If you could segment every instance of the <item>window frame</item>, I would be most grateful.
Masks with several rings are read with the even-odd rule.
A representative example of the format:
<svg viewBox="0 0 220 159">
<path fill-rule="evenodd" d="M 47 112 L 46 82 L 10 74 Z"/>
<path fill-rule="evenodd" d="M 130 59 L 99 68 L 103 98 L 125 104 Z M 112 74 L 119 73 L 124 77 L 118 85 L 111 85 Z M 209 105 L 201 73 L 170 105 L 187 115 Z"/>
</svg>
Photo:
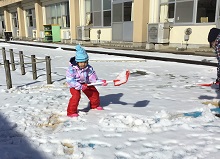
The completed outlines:
<svg viewBox="0 0 220 159">
<path fill-rule="evenodd" d="M 195 12 L 194 8 L 195 10 L 195 1 L 193 0 L 176 0 L 175 7 L 174 18 L 174 22 L 180 24 L 188 23 L 189 24 L 193 24 L 194 22 L 195 14 L 194 10 Z M 183 21 L 177 22 L 177 21 L 179 17 L 177 17 L 177 13 L 181 12 L 179 13 L 181 13 L 181 15 L 185 15 L 187 14 L 182 14 L 183 13 L 189 13 L 187 12 L 191 11 L 193 12 L 188 14 L 192 16 L 188 17 L 191 18 L 191 23 L 190 21 L 186 21 L 182 20 Z M 179 12 L 178 7 L 182 9 L 184 8 L 178 6 L 181 5 L 187 5 L 187 3 L 190 3 L 191 2 L 193 6 L 190 6 L 186 9 L 190 9 L 188 8 L 192 7 L 192 10 L 188 10 L 186 11 L 184 10 L 185 11 L 180 11 Z M 188 18 L 185 16 L 184 16 L 184 18 Z"/>
<path fill-rule="evenodd" d="M 130 22 L 134 21 L 133 20 L 133 14 L 132 16 L 133 8 L 133 1 L 131 0 L 126 0 L 120 1 L 114 0 L 117 2 L 112 3 L 112 23 Z M 126 12 L 128 10 L 126 9 L 127 5 L 125 4 L 130 4 L 129 12 Z M 130 15 L 124 13 L 130 13 Z M 129 21 L 128 19 L 129 16 Z M 120 14 L 119 12 L 120 10 Z"/>
<path fill-rule="evenodd" d="M 6 29 L 5 26 L 4 14 L 1 14 L 0 17 L 0 22 L 2 25 L 2 29 Z"/>
<path fill-rule="evenodd" d="M 30 27 L 36 28 L 36 21 L 35 10 L 36 9 L 33 8 L 25 10 L 26 14 L 26 16 L 27 26 Z M 30 17 L 32 17 L 32 26 L 29 24 L 31 24 Z"/>
<path fill-rule="evenodd" d="M 112 27 L 112 23 L 114 23 L 114 18 L 113 5 L 116 4 L 122 4 L 121 15 L 122 21 L 120 22 L 124 22 L 133 21 L 133 14 L 132 16 L 133 8 L 133 0 L 109 0 L 109 2 L 103 2 L 106 0 L 85 0 L 85 13 L 86 25 L 90 25 L 95 28 L 101 27 L 104 28 Z M 131 14 L 126 17 L 124 17 L 125 13 L 124 14 L 125 9 L 125 7 L 124 9 L 126 3 L 131 3 L 130 8 L 131 8 L 130 10 Z M 89 1 L 91 7 L 90 11 L 88 11 L 89 5 Z M 96 3 L 101 4 L 101 6 L 97 5 L 96 4 Z M 99 14 L 99 17 L 97 18 L 96 14 Z M 105 5 L 106 3 L 107 5 Z M 107 8 L 105 7 L 107 6 Z M 96 7 L 93 7 L 94 6 Z M 108 16 L 105 16 L 106 15 Z M 98 21 L 99 20 L 101 21 Z"/>
<path fill-rule="evenodd" d="M 107 28 L 112 26 L 112 2 L 108 3 L 104 3 L 104 0 L 94 0 L 90 0 L 91 2 L 91 24 L 94 28 L 98 27 Z M 101 1 L 101 5 L 100 6 L 96 5 L 98 3 L 99 5 L 98 1 L 100 2 Z M 108 7 L 104 9 L 104 4 L 109 4 L 106 6 Z M 88 13 L 90 12 L 86 12 L 86 15 L 90 14 Z M 99 17 L 96 16 L 99 15 Z M 110 1 L 112 0 L 108 0 Z M 96 7 L 93 7 L 94 6 Z M 109 14 L 106 14 L 107 13 Z M 105 16 L 106 15 L 108 16 Z"/>
<path fill-rule="evenodd" d="M 17 12 L 13 12 L 11 13 L 12 17 L 12 26 L 16 28 L 20 28 L 19 27 L 18 15 Z"/>
<path fill-rule="evenodd" d="M 159 22 L 168 22 L 172 23 L 172 25 L 191 25 L 211 25 L 216 24 L 216 22 L 218 14 L 219 11 L 218 6 L 220 2 L 217 0 L 216 1 L 215 15 L 215 19 L 214 22 L 204 22 L 206 23 L 199 22 L 197 21 L 198 17 L 197 18 L 198 12 L 198 6 L 199 0 L 160 0 L 159 7 Z M 178 6 L 177 5 L 181 3 L 185 3 L 188 2 L 193 2 L 192 13 L 192 21 L 184 22 L 178 22 L 177 19 Z M 170 4 L 174 4 L 174 16 L 173 18 L 169 18 L 169 12 L 167 8 L 166 16 L 162 17 L 165 14 L 161 12 L 163 11 L 162 5 L 163 6 L 168 5 Z"/>
<path fill-rule="evenodd" d="M 58 24 L 62 27 L 60 28 L 70 28 L 70 23 L 69 6 L 69 2 L 60 2 L 62 3 L 57 3 L 50 5 L 45 6 L 46 14 L 46 23 L 49 24 Z M 58 16 L 58 8 L 60 13 Z"/>
</svg>

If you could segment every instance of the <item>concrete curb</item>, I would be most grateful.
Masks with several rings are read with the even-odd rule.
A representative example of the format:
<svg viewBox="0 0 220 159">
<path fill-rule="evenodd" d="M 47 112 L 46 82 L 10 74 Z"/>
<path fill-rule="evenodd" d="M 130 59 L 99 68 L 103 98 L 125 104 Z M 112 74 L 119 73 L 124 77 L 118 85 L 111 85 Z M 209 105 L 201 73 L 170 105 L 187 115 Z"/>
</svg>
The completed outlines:
<svg viewBox="0 0 220 159">
<path fill-rule="evenodd" d="M 131 54 L 115 52 L 107 52 L 99 51 L 89 50 L 85 50 L 89 53 L 103 54 L 112 55 L 121 56 L 137 58 L 152 60 L 167 61 L 171 62 L 175 62 L 189 64 L 201 65 L 210 66 L 217 66 L 217 63 L 210 62 L 206 61 L 201 61 L 191 60 L 183 59 L 171 58 L 165 57 L 151 56 L 143 55 Z M 21 45 L 33 46 L 37 47 L 41 47 L 55 49 L 60 48 L 56 46 L 55 46 L 39 44 L 24 43 L 12 41 L 10 41 L 6 43 L 9 43 Z M 61 49 L 69 51 L 75 51 L 75 49 L 65 47 L 61 47 Z M 190 54 L 193 55 L 197 56 L 195 54 L 195 53 Z M 189 55 L 189 53 L 185 54 L 188 55 Z M 184 54 L 182 53 L 181 53 L 182 55 Z M 177 54 L 179 53 L 174 53 Z"/>
</svg>

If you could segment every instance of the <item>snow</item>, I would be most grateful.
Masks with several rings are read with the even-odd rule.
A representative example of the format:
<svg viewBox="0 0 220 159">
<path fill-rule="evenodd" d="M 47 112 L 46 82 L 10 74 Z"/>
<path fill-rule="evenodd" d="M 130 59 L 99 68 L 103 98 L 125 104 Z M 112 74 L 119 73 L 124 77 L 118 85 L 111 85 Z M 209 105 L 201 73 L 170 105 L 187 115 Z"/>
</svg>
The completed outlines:
<svg viewBox="0 0 220 159">
<path fill-rule="evenodd" d="M 45 63 L 37 63 L 37 80 L 32 80 L 31 64 L 25 65 L 26 74 L 21 76 L 20 66 L 16 64 L 16 71 L 11 71 L 13 88 L 7 90 L 5 79 L 4 65 L 0 65 L 0 141 L 0 159 L 114 159 L 196 159 L 205 158 L 214 159 L 219 158 L 220 152 L 220 119 L 214 115 L 220 111 L 215 105 L 219 98 L 219 91 L 213 87 L 202 87 L 195 84 L 197 83 L 208 83 L 215 80 L 216 74 L 216 67 L 157 61 L 97 54 L 93 54 L 89 53 L 90 63 L 96 71 L 99 77 L 108 80 L 113 80 L 121 72 L 128 69 L 131 73 L 128 82 L 120 86 L 114 86 L 111 82 L 107 87 L 100 86 L 96 86 L 100 93 L 101 104 L 105 110 L 101 111 L 88 109 L 88 100 L 84 94 L 82 94 L 79 106 L 79 118 L 70 118 L 66 117 L 66 109 L 70 95 L 69 90 L 65 84 L 65 72 L 67 68 L 69 58 L 74 56 L 74 52 L 62 50 L 60 46 L 56 49 L 1 43 L 1 47 L 5 47 L 6 50 L 13 49 L 16 54 L 22 50 L 25 56 L 25 62 L 30 63 L 30 56 L 35 54 L 38 59 L 45 59 L 45 56 L 50 56 L 51 58 L 53 84 L 47 84 L 45 68 Z M 207 57 L 183 55 L 176 55 L 166 54 L 166 57 L 185 58 L 196 60 L 201 60 L 206 59 L 216 62 L 213 57 Z M 150 53 L 134 51 L 129 51 L 131 53 L 137 53 L 158 56 L 163 55 L 160 53 Z M 100 48 L 85 48 L 102 51 L 109 51 L 109 50 Z M 116 50 L 110 49 L 111 51 L 128 53 L 128 51 Z M 19 62 L 19 56 L 15 54 L 15 62 Z M 0 63 L 2 63 L 2 57 L 0 54 Z M 7 52 L 7 57 L 9 60 L 9 52 Z"/>
</svg>

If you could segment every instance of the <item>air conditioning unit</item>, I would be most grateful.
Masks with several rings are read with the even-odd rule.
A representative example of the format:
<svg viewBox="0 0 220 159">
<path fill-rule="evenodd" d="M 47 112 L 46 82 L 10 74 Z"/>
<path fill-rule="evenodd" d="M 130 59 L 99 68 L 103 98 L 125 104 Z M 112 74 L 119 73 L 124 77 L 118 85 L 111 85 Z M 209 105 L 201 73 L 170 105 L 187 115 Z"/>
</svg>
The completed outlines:
<svg viewBox="0 0 220 159">
<path fill-rule="evenodd" d="M 61 39 L 67 40 L 71 38 L 70 35 L 70 31 L 69 30 L 67 31 L 63 31 L 63 38 Z"/>
<path fill-rule="evenodd" d="M 77 29 L 77 40 L 90 40 L 90 28 L 86 26 L 78 26 Z"/>
<path fill-rule="evenodd" d="M 32 36 L 35 40 L 36 38 L 36 30 L 32 30 Z"/>
<path fill-rule="evenodd" d="M 169 38 L 170 28 L 169 23 L 149 23 L 148 26 L 148 43 L 169 43 Z"/>
</svg>

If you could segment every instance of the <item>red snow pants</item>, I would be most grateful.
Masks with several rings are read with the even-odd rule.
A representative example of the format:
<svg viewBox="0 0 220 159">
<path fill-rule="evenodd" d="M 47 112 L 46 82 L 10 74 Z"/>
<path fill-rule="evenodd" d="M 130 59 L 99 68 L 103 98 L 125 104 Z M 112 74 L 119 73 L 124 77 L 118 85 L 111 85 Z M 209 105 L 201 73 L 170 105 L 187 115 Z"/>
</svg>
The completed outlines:
<svg viewBox="0 0 220 159">
<path fill-rule="evenodd" d="M 73 89 L 75 88 L 70 88 L 70 92 L 72 96 L 69 101 L 68 107 L 67 110 L 67 115 L 71 115 L 79 112 L 77 110 L 78 106 L 81 96 L 81 91 L 79 90 Z M 90 107 L 91 109 L 95 109 L 96 107 L 100 106 L 100 99 L 98 90 L 93 86 L 89 86 L 88 88 L 83 91 L 84 93 L 88 98 L 90 102 Z"/>
</svg>

